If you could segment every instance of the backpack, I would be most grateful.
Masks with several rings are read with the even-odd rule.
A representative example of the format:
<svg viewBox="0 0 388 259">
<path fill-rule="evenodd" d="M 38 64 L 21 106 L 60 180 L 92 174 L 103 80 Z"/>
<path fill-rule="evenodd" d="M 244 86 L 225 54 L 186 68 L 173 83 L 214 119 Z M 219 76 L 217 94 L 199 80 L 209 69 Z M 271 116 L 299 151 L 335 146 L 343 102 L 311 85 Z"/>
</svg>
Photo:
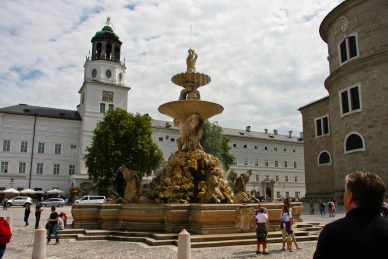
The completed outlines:
<svg viewBox="0 0 388 259">
<path fill-rule="evenodd" d="M 329 202 L 328 204 L 328 208 L 331 209 L 332 207 L 332 202 Z"/>
<path fill-rule="evenodd" d="M 0 217 L 0 244 L 6 244 L 10 242 L 12 234 L 11 235 L 11 230 L 9 225 L 7 221 L 2 217 Z"/>
</svg>

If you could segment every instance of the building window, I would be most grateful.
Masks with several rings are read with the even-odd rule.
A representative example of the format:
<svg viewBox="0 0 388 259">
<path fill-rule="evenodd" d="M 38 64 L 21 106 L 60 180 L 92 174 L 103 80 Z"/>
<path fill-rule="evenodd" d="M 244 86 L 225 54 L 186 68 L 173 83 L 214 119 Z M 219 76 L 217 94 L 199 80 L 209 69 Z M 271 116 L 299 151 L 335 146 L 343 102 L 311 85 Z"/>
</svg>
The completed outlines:
<svg viewBox="0 0 388 259">
<path fill-rule="evenodd" d="M 38 153 L 42 153 L 43 155 L 45 147 L 45 143 L 38 143 Z"/>
<path fill-rule="evenodd" d="M 10 151 L 10 142 L 12 141 L 8 140 L 3 140 L 3 151 Z"/>
<path fill-rule="evenodd" d="M 268 147 L 263 148 L 266 150 L 268 150 Z"/>
<path fill-rule="evenodd" d="M 258 146 L 255 146 L 255 149 L 258 149 Z"/>
<path fill-rule="evenodd" d="M 69 165 L 69 175 L 74 175 L 75 173 L 75 165 Z"/>
<path fill-rule="evenodd" d="M 100 103 L 100 113 L 105 113 L 105 103 Z"/>
<path fill-rule="evenodd" d="M 248 158 L 244 158 L 244 165 L 248 165 Z"/>
<path fill-rule="evenodd" d="M 26 163 L 24 162 L 20 162 L 19 165 L 19 173 L 25 174 L 26 172 Z"/>
<path fill-rule="evenodd" d="M 345 153 L 347 153 L 359 151 L 363 151 L 365 150 L 364 145 L 364 141 L 361 135 L 357 133 L 351 133 L 346 137 L 345 146 Z"/>
<path fill-rule="evenodd" d="M 61 154 L 61 144 L 55 144 L 55 154 Z"/>
<path fill-rule="evenodd" d="M 284 161 L 284 166 L 286 169 L 288 165 L 287 161 Z"/>
<path fill-rule="evenodd" d="M 248 145 L 244 145 L 244 148 L 248 148 Z"/>
<path fill-rule="evenodd" d="M 280 191 L 277 191 L 276 194 L 277 199 L 278 199 L 282 198 L 280 196 Z"/>
<path fill-rule="evenodd" d="M 286 150 L 288 149 L 284 149 L 284 152 L 288 151 Z"/>
<path fill-rule="evenodd" d="M 296 175 L 294 178 L 294 182 L 298 182 L 298 177 Z"/>
<path fill-rule="evenodd" d="M 356 36 L 350 36 L 341 42 L 339 46 L 340 50 L 341 63 L 343 63 L 354 58 L 358 57 L 357 41 Z"/>
<path fill-rule="evenodd" d="M 163 141 L 163 137 L 159 137 L 159 141 Z"/>
<path fill-rule="evenodd" d="M 276 148 L 275 146 L 274 151 L 277 151 L 277 147 Z"/>
<path fill-rule="evenodd" d="M 352 86 L 347 88 L 339 93 L 340 102 L 341 106 L 341 116 L 346 116 L 344 115 L 350 114 L 354 112 L 358 112 L 362 111 L 361 94 L 361 90 L 359 85 L 355 85 L 357 86 Z"/>
<path fill-rule="evenodd" d="M 20 153 L 21 152 L 27 152 L 28 144 L 29 143 L 25 141 L 21 141 Z"/>
<path fill-rule="evenodd" d="M 278 167 L 278 162 L 279 161 L 275 160 L 275 167 Z"/>
<path fill-rule="evenodd" d="M 171 140 L 170 138 L 171 142 L 175 142 L 175 138 L 171 138 Z"/>
<path fill-rule="evenodd" d="M 60 164 L 54 164 L 53 170 L 53 174 L 55 175 L 59 175 L 60 169 Z"/>
<path fill-rule="evenodd" d="M 288 182 L 289 178 L 288 176 L 285 176 L 285 182 Z"/>
<path fill-rule="evenodd" d="M 275 175 L 275 181 L 278 182 L 279 182 L 279 175 Z"/>
<path fill-rule="evenodd" d="M 43 174 L 43 163 L 37 163 L 36 172 L 36 174 Z"/>
<path fill-rule="evenodd" d="M 77 153 L 77 146 L 75 145 L 70 145 L 70 155 L 76 155 Z"/>
<path fill-rule="evenodd" d="M 289 198 L 289 191 L 286 191 L 286 198 Z"/>
<path fill-rule="evenodd" d="M 8 173 L 8 162 L 1 162 L 0 173 Z"/>
<path fill-rule="evenodd" d="M 109 108 L 107 109 L 112 110 L 114 109 L 114 104 L 109 104 Z"/>
<path fill-rule="evenodd" d="M 269 165 L 269 161 L 267 160 L 265 160 L 265 166 L 268 167 Z"/>
<path fill-rule="evenodd" d="M 260 181 L 260 175 L 258 174 L 255 175 L 255 180 L 258 181 Z"/>
<path fill-rule="evenodd" d="M 256 158 L 255 161 L 255 166 L 259 166 L 259 159 Z"/>
<path fill-rule="evenodd" d="M 269 181 L 269 175 L 266 175 L 265 177 L 265 181 Z"/>
<path fill-rule="evenodd" d="M 322 151 L 319 155 L 318 160 L 318 164 L 321 165 L 327 164 L 331 164 L 331 159 L 330 154 L 326 151 Z"/>
<path fill-rule="evenodd" d="M 236 157 L 233 161 L 233 164 L 236 165 L 237 165 L 237 159 Z"/>
<path fill-rule="evenodd" d="M 296 152 L 296 149 L 293 149 L 293 152 Z"/>
<path fill-rule="evenodd" d="M 237 145 L 235 144 L 233 144 L 233 147 L 237 147 Z"/>
<path fill-rule="evenodd" d="M 295 198 L 299 198 L 300 197 L 300 193 L 301 192 L 297 191 L 295 193 Z"/>
<path fill-rule="evenodd" d="M 294 162 L 294 168 L 297 168 L 297 162 Z"/>
<path fill-rule="evenodd" d="M 320 136 L 329 134 L 329 122 L 328 117 L 326 114 L 325 116 L 318 118 L 315 119 L 316 135 L 318 137 Z"/>
</svg>

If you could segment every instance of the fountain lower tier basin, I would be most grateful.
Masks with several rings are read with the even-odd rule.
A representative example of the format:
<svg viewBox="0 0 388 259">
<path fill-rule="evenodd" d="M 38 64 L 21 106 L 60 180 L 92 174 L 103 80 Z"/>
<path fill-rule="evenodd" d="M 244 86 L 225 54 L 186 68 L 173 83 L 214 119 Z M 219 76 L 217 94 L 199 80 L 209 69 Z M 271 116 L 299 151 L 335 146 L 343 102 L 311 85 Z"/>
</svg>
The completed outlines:
<svg viewBox="0 0 388 259">
<path fill-rule="evenodd" d="M 166 103 L 162 105 L 158 108 L 159 112 L 160 112 L 175 119 L 186 119 L 190 114 L 196 113 L 204 120 L 212 117 L 223 112 L 224 108 L 220 105 L 216 103 L 206 101 L 198 100 L 180 100 Z"/>
<path fill-rule="evenodd" d="M 255 231 L 255 226 L 253 220 L 254 210 L 257 210 L 257 204 L 74 204 L 72 208 L 73 224 L 73 228 L 115 230 L 146 231 L 178 233 L 185 229 L 190 233 L 203 234 L 222 234 L 244 232 L 251 232 Z M 272 230 L 276 230 L 279 228 L 282 203 L 263 203 L 262 206 L 267 208 L 269 216 L 270 225 Z M 303 206 L 301 202 L 292 203 L 292 214 L 295 222 L 302 221 L 300 217 L 303 211 Z"/>
</svg>

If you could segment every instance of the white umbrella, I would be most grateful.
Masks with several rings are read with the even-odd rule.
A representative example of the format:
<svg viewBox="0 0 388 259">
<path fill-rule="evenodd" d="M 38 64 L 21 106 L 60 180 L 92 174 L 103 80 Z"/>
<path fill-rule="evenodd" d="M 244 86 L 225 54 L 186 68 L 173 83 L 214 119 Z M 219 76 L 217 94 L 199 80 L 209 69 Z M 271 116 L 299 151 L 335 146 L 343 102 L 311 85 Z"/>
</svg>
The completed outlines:
<svg viewBox="0 0 388 259">
<path fill-rule="evenodd" d="M 53 189 L 46 192 L 49 194 L 57 194 L 65 192 L 58 189 Z"/>
<path fill-rule="evenodd" d="M 46 192 L 42 191 L 38 190 L 40 191 L 36 191 L 36 194 L 44 194 Z"/>
<path fill-rule="evenodd" d="M 13 188 L 8 188 L 10 189 L 3 190 L 2 193 L 10 193 L 19 194 L 19 190 L 18 192 L 17 190 Z"/>
<path fill-rule="evenodd" d="M 19 192 L 22 194 L 36 194 L 37 192 L 31 189 L 25 189 Z"/>
</svg>

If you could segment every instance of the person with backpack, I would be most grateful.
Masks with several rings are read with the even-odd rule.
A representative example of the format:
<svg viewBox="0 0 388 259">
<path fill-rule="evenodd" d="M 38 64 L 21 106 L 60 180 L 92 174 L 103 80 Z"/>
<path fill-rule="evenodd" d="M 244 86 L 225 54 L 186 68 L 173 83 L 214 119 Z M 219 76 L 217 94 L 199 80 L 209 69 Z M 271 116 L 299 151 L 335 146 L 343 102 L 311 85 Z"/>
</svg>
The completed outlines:
<svg viewBox="0 0 388 259">
<path fill-rule="evenodd" d="M 12 236 L 11 229 L 7 221 L 2 217 L 0 217 L 0 259 L 2 258 L 5 252 L 6 248 L 6 244 L 10 242 Z"/>
</svg>

